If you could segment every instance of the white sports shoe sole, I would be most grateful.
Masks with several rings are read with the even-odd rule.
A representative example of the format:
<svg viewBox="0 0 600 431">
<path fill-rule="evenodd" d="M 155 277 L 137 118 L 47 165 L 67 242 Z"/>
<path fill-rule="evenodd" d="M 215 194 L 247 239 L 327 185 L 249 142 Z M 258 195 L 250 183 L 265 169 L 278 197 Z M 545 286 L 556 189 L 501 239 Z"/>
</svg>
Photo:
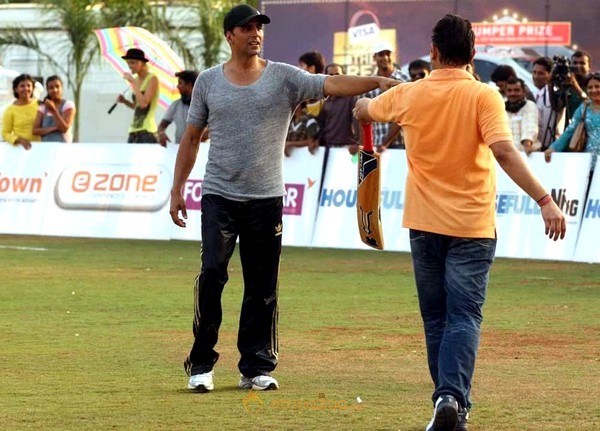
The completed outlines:
<svg viewBox="0 0 600 431">
<path fill-rule="evenodd" d="M 242 389 L 251 389 L 256 391 L 273 390 L 277 390 L 279 387 L 277 380 L 271 376 L 263 375 L 257 376 L 251 379 L 246 377 L 242 375 L 239 382 L 238 387 Z"/>
<path fill-rule="evenodd" d="M 188 390 L 199 393 L 204 393 L 212 391 L 214 389 L 213 376 L 213 371 L 209 371 L 211 372 L 191 376 L 188 383 Z"/>
</svg>

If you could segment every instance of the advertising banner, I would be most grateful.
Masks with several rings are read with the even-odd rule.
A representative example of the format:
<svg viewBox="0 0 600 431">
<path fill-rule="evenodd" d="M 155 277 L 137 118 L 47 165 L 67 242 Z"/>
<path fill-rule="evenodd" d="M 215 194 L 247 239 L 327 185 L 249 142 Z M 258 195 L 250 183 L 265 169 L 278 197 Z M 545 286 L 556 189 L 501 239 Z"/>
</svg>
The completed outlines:
<svg viewBox="0 0 600 431">
<path fill-rule="evenodd" d="M 358 230 L 356 208 L 358 167 L 357 166 L 357 157 L 349 154 L 348 150 L 341 148 L 330 148 L 320 197 L 313 241 L 313 247 L 363 249 L 370 249 L 361 242 Z"/>
<path fill-rule="evenodd" d="M 405 185 L 408 168 L 405 151 L 397 149 L 394 149 L 383 152 L 381 157 L 382 193 L 381 201 L 382 209 L 382 221 L 385 244 L 385 249 L 391 251 L 410 251 L 410 247 L 409 230 L 402 227 L 402 221 L 404 209 L 405 189 Z"/>
<path fill-rule="evenodd" d="M 283 162 L 283 171 L 286 194 L 284 198 L 283 223 L 283 232 L 282 241 L 284 245 L 303 246 L 311 246 L 314 222 L 316 215 L 324 154 L 324 149 L 320 148 L 314 156 L 305 149 L 298 149 L 294 151 L 291 157 L 286 157 Z M 202 185 L 210 146 L 204 143 L 200 145 L 200 149 L 196 163 L 186 183 L 184 190 L 188 218 L 186 222 L 187 226 L 183 229 L 173 224 L 171 230 L 171 238 L 185 240 L 201 241 L 201 207 Z M 177 148 L 174 148 L 172 157 L 175 161 Z"/>
<path fill-rule="evenodd" d="M 473 30 L 476 36 L 476 45 L 502 45 L 515 46 L 548 45 L 567 46 L 571 45 L 571 22 L 516 22 L 512 23 L 502 22 L 486 23 L 480 22 L 478 23 L 472 23 Z"/>
<path fill-rule="evenodd" d="M 496 256 L 501 257 L 561 260 L 572 260 L 583 213 L 583 206 L 592 156 L 588 153 L 553 153 L 551 164 L 545 162 L 543 153 L 533 153 L 526 160 L 532 171 L 550 193 L 565 215 L 567 223 L 567 233 L 564 240 L 552 241 L 545 234 L 545 230 L 540 210 L 536 202 L 523 192 L 504 172 L 501 168 L 497 166 L 497 192 L 496 211 L 498 239 Z"/>
<path fill-rule="evenodd" d="M 171 234 L 168 207 L 172 177 L 172 165 L 164 148 L 153 144 L 87 144 L 83 145 L 60 145 L 57 149 L 53 172 L 50 179 L 54 189 L 47 196 L 42 235 L 63 235 L 75 237 L 124 238 L 141 239 L 169 239 Z"/>
<path fill-rule="evenodd" d="M 90 144 L 71 145 L 48 143 L 28 151 L 8 146 L 0 146 L 0 234 L 22 234 L 109 238 L 201 240 L 200 201 L 209 144 L 201 145 L 197 162 L 184 188 L 188 213 L 187 228 L 181 229 L 172 223 L 168 210 L 177 147 L 165 149 L 156 145 Z M 600 172 L 598 166 L 586 200 L 591 157 L 589 153 L 554 153 L 551 163 L 546 163 L 541 152 L 523 158 L 567 217 L 567 235 L 563 241 L 552 241 L 545 234 L 540 208 L 498 167 L 496 210 L 498 241 L 496 256 L 500 257 L 600 262 L 600 252 L 593 239 L 600 235 Z M 343 148 L 330 149 L 322 186 L 321 179 L 325 153 L 322 147 L 315 156 L 301 149 L 284 159 L 284 179 L 287 193 L 284 199 L 283 244 L 290 246 L 309 246 L 354 249 L 371 249 L 361 242 L 358 232 L 356 209 L 357 158 Z M 404 206 L 407 163 L 404 150 L 387 150 L 381 156 L 381 209 L 385 250 L 410 252 L 408 230 L 401 227 Z"/>
<path fill-rule="evenodd" d="M 54 156 L 59 143 L 35 143 L 29 151 L 20 146 L 15 147 L 7 144 L 0 145 L 0 233 L 15 234 L 40 234 L 45 207 L 48 195 L 52 193 L 52 184 L 51 179 L 54 168 Z"/>
<path fill-rule="evenodd" d="M 396 31 L 394 28 L 386 29 L 381 29 L 381 24 L 377 15 L 372 10 L 362 9 L 354 13 L 350 19 L 347 31 L 339 31 L 334 33 L 333 44 L 333 62 L 343 65 L 346 70 L 346 74 L 368 76 L 372 75 L 376 72 L 376 67 L 373 61 L 374 47 L 382 42 L 387 42 L 392 49 L 392 58 L 397 53 L 396 44 Z"/>
<path fill-rule="evenodd" d="M 400 66 L 429 54 L 432 30 L 436 23 L 447 13 L 458 14 L 472 21 L 480 53 L 485 46 L 487 52 L 497 52 L 493 48 L 507 48 L 498 57 L 514 57 L 518 60 L 558 54 L 569 56 L 569 51 L 557 48 L 577 46 L 588 51 L 593 59 L 600 58 L 600 46 L 597 42 L 596 32 L 589 30 L 596 28 L 600 7 L 599 0 L 582 0 L 562 1 L 534 0 L 500 3 L 495 0 L 381 0 L 359 1 L 329 0 L 261 0 L 261 10 L 271 18 L 271 23 L 265 29 L 264 58 L 296 65 L 301 54 L 310 50 L 317 50 L 325 56 L 326 63 L 335 62 L 347 65 L 347 74 L 370 75 L 375 69 L 370 42 L 378 38 L 394 44 L 393 60 Z M 490 75 L 481 67 L 480 74 Z M 302 42 L 298 43 L 299 34 Z"/>
<path fill-rule="evenodd" d="M 598 243 L 600 236 L 600 164 L 597 161 L 591 185 L 583 213 L 583 219 L 580 231 L 574 258 L 575 261 L 600 263 L 600 247 Z"/>
<path fill-rule="evenodd" d="M 304 148 L 296 149 L 291 156 L 284 159 L 283 171 L 286 193 L 284 200 L 283 223 L 283 245 L 301 246 L 306 247 L 312 245 L 313 233 L 318 206 L 318 202 L 324 159 L 325 149 L 320 147 L 317 153 L 313 155 Z"/>
<path fill-rule="evenodd" d="M 186 182 L 183 193 L 186 204 L 187 214 L 186 227 L 182 228 L 174 224 L 169 216 L 170 230 L 172 239 L 201 241 L 201 209 L 202 183 L 204 178 L 206 163 L 208 159 L 208 153 L 210 146 L 208 143 L 201 143 L 195 164 Z M 172 146 L 168 148 L 172 161 L 171 168 L 174 170 L 175 163 L 178 147 Z"/>
<path fill-rule="evenodd" d="M 349 248 L 370 249 L 361 242 L 358 230 L 356 208 L 357 164 L 356 157 L 350 155 L 346 149 L 340 148 L 332 148 L 330 152 L 320 199 L 313 243 L 314 247 Z M 410 247 L 408 230 L 402 228 L 402 221 L 404 202 L 405 179 L 407 171 L 407 164 L 404 150 L 389 150 L 382 153 L 381 158 L 381 201 L 382 209 L 381 213 L 385 247 L 385 250 L 396 251 L 408 251 Z"/>
</svg>

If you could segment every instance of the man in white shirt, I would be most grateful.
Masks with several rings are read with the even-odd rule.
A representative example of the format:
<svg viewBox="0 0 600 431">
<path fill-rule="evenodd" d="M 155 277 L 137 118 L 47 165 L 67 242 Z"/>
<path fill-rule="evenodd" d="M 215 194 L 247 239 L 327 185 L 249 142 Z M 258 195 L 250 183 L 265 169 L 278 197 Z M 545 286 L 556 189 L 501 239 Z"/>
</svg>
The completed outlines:
<svg viewBox="0 0 600 431">
<path fill-rule="evenodd" d="M 516 147 L 521 151 L 525 151 L 529 155 L 532 151 L 537 151 L 542 147 L 538 139 L 538 111 L 534 102 L 526 99 L 525 92 L 525 85 L 524 81 L 518 78 L 511 77 L 506 82 L 505 92 L 507 100 L 505 105 L 514 142 Z"/>
<path fill-rule="evenodd" d="M 405 82 L 409 81 L 408 77 L 395 65 L 393 58 L 394 47 L 388 41 L 378 41 L 373 48 L 373 59 L 377 66 L 374 76 L 380 76 L 395 79 L 401 82 Z M 373 138 L 375 146 L 379 152 L 383 151 L 388 148 L 404 148 L 404 144 L 400 127 L 394 123 L 385 123 L 373 122 Z M 364 94 L 368 98 L 374 98 L 381 94 L 381 90 L 376 89 Z"/>
</svg>

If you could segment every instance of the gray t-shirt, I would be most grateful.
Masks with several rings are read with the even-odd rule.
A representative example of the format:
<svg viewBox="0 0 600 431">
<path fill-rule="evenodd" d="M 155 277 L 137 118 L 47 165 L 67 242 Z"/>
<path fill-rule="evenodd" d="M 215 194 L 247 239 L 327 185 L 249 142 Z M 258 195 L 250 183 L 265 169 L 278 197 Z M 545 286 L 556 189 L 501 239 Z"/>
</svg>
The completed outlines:
<svg viewBox="0 0 600 431">
<path fill-rule="evenodd" d="M 175 143 L 179 144 L 180 142 L 186 127 L 186 122 L 189 109 L 189 105 L 184 104 L 179 98 L 169 106 L 162 119 L 164 121 L 168 122 L 169 124 L 174 122 L 175 126 Z"/>
<path fill-rule="evenodd" d="M 323 98 L 323 86 L 327 75 L 313 75 L 291 65 L 268 61 L 262 75 L 252 85 L 242 86 L 233 84 L 225 77 L 222 64 L 203 71 L 195 83 L 187 123 L 199 128 L 209 127 L 210 145 L 202 194 L 216 194 L 232 200 L 243 201 L 281 196 L 285 194 L 282 171 L 284 146 L 288 127 L 294 110 L 302 100 Z"/>
</svg>

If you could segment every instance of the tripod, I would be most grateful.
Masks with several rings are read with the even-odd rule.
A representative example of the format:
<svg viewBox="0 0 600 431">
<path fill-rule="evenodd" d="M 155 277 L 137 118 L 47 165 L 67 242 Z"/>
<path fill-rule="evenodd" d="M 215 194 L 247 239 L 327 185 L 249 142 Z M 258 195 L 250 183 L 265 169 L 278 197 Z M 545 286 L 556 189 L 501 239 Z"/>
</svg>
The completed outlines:
<svg viewBox="0 0 600 431">
<path fill-rule="evenodd" d="M 570 96 L 569 89 L 570 87 L 561 84 L 556 92 L 553 85 L 548 86 L 549 100 L 550 104 L 549 107 L 544 99 L 543 108 L 550 108 L 550 113 L 543 129 L 543 135 L 540 140 L 542 144 L 541 152 L 542 151 L 546 150 L 552 142 L 556 139 L 558 130 L 557 129 L 562 118 L 566 118 L 567 122 L 570 120 L 570 109 L 568 101 Z M 561 134 L 567 126 L 566 122 L 561 132 Z"/>
</svg>

